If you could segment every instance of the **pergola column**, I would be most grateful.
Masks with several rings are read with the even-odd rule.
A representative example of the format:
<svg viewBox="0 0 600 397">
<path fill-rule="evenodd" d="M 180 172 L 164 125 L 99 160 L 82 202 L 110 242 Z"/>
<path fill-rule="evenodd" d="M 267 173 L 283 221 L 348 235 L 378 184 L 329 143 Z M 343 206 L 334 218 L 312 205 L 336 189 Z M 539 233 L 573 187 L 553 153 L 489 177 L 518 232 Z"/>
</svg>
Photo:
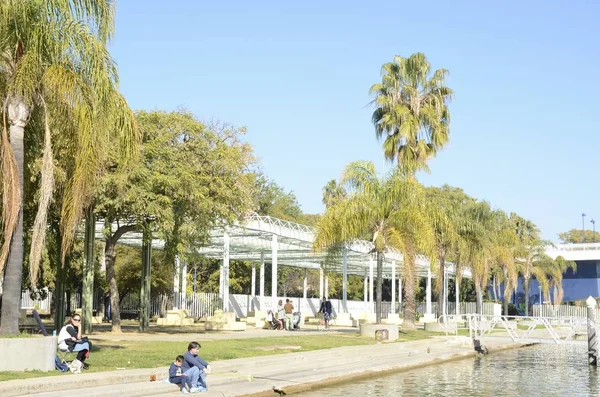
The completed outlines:
<svg viewBox="0 0 600 397">
<path fill-rule="evenodd" d="M 363 283 L 363 293 L 364 303 L 364 307 L 365 313 L 368 309 L 368 269 L 365 269 Z"/>
<path fill-rule="evenodd" d="M 325 277 L 325 281 L 324 294 L 326 295 L 324 295 L 327 300 L 329 299 L 328 282 L 328 275 L 326 275 Z"/>
<path fill-rule="evenodd" d="M 401 308 L 402 306 L 402 277 L 398 277 L 398 297 L 399 307 Z M 400 312 L 401 309 L 398 311 Z"/>
<path fill-rule="evenodd" d="M 229 236 L 226 231 L 223 236 L 224 246 L 222 266 L 222 291 L 223 311 L 229 311 L 229 257 L 230 241 Z"/>
<path fill-rule="evenodd" d="M 304 271 L 303 286 L 303 298 L 306 299 L 307 299 L 307 289 L 308 285 L 307 280 L 307 270 L 305 267 Z"/>
<path fill-rule="evenodd" d="M 142 243 L 142 281 L 140 293 L 140 331 L 144 332 L 148 330 L 149 326 L 149 322 L 151 305 L 151 264 L 152 242 L 152 232 L 149 225 L 145 225 L 143 232 Z"/>
<path fill-rule="evenodd" d="M 188 263 L 184 262 L 181 265 L 181 308 L 186 310 L 187 306 L 187 264 Z"/>
<path fill-rule="evenodd" d="M 179 300 L 180 285 L 180 259 L 178 255 L 175 256 L 174 271 L 174 279 L 173 290 L 174 296 L 173 307 L 176 311 L 179 307 L 180 298 Z M 222 295 L 222 286 L 220 282 L 219 289 L 219 294 Z M 220 269 L 222 273 L 222 268 L 220 268 Z"/>
<path fill-rule="evenodd" d="M 265 269 L 264 252 L 261 251 L 260 260 L 260 265 L 259 288 L 259 309 L 262 311 L 267 311 L 264 309 L 266 309 L 264 301 L 265 275 Z"/>
<path fill-rule="evenodd" d="M 255 311 L 254 303 L 254 299 L 256 292 L 256 266 L 255 262 L 252 262 L 251 275 L 251 290 L 249 296 L 250 294 L 251 306 L 251 310 Z"/>
<path fill-rule="evenodd" d="M 273 308 L 277 307 L 277 268 L 278 240 L 277 235 L 273 235 L 272 238 L 271 248 L 272 248 L 272 281 L 271 285 L 272 289 L 271 294 L 271 307 Z"/>
<path fill-rule="evenodd" d="M 321 263 L 319 270 L 319 296 L 321 300 L 323 299 L 324 295 L 324 273 L 323 268 Z"/>
<path fill-rule="evenodd" d="M 373 306 L 372 305 L 374 301 L 373 296 L 374 287 L 373 268 L 373 257 L 371 254 L 369 257 L 369 303 L 370 301 L 372 308 Z"/>
<path fill-rule="evenodd" d="M 455 295 L 456 305 L 456 309 L 455 311 L 456 315 L 460 315 L 460 307 L 459 292 L 460 292 L 458 279 L 455 274 Z"/>
<path fill-rule="evenodd" d="M 256 295 L 256 263 L 254 262 L 252 262 L 251 266 L 251 285 L 250 296 L 253 297 Z"/>
<path fill-rule="evenodd" d="M 391 312 L 393 315 L 396 311 L 395 310 L 395 306 L 396 298 L 395 300 L 396 292 L 396 281 L 395 283 L 396 277 L 396 265 L 395 261 L 392 261 L 391 264 L 392 267 L 391 272 Z"/>
<path fill-rule="evenodd" d="M 432 315 L 432 301 L 431 280 L 431 271 L 429 268 L 427 271 L 426 297 L 426 314 Z"/>
<path fill-rule="evenodd" d="M 343 272 L 342 289 L 342 306 L 345 313 L 349 312 L 348 311 L 347 306 L 347 251 L 345 248 L 343 251 L 342 274 Z"/>
</svg>

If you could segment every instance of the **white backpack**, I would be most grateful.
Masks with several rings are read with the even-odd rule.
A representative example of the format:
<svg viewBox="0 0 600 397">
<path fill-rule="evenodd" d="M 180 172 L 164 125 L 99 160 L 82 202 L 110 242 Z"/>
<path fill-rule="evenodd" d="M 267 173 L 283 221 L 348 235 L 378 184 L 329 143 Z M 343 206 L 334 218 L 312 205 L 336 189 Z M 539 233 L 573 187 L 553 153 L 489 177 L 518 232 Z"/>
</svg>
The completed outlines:
<svg viewBox="0 0 600 397">
<path fill-rule="evenodd" d="M 82 371 L 83 363 L 77 359 L 75 359 L 70 363 L 68 364 L 69 370 L 74 374 L 80 374 Z"/>
</svg>

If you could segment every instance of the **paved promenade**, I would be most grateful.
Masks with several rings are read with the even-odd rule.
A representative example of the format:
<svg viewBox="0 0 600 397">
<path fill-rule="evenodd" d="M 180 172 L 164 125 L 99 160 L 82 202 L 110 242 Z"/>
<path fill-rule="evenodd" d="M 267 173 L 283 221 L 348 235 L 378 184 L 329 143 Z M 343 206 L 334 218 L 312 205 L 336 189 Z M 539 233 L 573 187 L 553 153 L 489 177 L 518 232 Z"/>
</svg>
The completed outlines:
<svg viewBox="0 0 600 397">
<path fill-rule="evenodd" d="M 274 396 L 273 387 L 293 393 L 337 382 L 347 382 L 353 379 L 371 377 L 429 364 L 440 364 L 448 360 L 471 357 L 475 355 L 468 337 L 440 337 L 425 340 L 336 348 L 332 349 L 211 362 L 213 372 L 208 377 L 209 391 L 198 395 L 209 396 Z M 166 368 L 157 368 L 88 373 L 0 382 L 0 396 L 5 397 L 27 395 L 42 397 L 55 397 L 73 394 L 86 397 L 121 396 L 181 395 L 176 386 L 161 382 L 166 376 Z M 520 345 L 505 341 L 488 344 L 491 353 L 502 349 L 519 347 Z M 246 332 L 253 337 L 272 334 L 258 330 Z M 103 339 L 117 340 L 125 335 L 112 335 L 98 336 Z M 158 382 L 150 382 L 151 373 L 156 373 Z M 233 333 L 228 338 L 238 338 L 246 333 Z M 137 335 L 136 341 L 143 337 L 151 338 L 158 335 Z M 189 340 L 190 334 L 184 334 L 182 340 Z M 220 338 L 228 334 L 214 334 Z M 203 340 L 208 339 L 206 335 L 202 335 Z M 288 335 L 299 335 L 295 332 Z"/>
</svg>

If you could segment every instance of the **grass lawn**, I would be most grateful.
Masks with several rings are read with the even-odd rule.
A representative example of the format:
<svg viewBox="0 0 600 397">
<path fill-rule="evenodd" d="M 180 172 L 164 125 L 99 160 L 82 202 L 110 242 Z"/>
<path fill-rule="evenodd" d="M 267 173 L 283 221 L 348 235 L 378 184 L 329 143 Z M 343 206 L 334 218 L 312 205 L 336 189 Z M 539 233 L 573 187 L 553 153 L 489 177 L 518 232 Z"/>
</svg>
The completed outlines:
<svg viewBox="0 0 600 397">
<path fill-rule="evenodd" d="M 199 355 L 208 362 L 222 360 L 288 353 L 294 351 L 306 351 L 335 348 L 335 347 L 365 345 L 377 343 L 374 339 L 361 337 L 357 334 L 321 334 L 317 335 L 301 335 L 297 336 L 244 339 L 236 339 L 200 341 L 202 347 Z M 155 368 L 163 366 L 166 370 L 176 356 L 185 352 L 188 344 L 181 342 L 115 341 L 98 341 L 93 344 L 92 354 L 89 359 L 90 367 L 89 372 L 99 372 L 120 369 Z M 62 375 L 57 370 L 48 373 L 37 371 L 27 372 L 0 372 L 0 381 L 47 376 Z M 441 334 L 417 330 L 401 331 L 399 341 L 408 341 L 424 339 Z"/>
</svg>

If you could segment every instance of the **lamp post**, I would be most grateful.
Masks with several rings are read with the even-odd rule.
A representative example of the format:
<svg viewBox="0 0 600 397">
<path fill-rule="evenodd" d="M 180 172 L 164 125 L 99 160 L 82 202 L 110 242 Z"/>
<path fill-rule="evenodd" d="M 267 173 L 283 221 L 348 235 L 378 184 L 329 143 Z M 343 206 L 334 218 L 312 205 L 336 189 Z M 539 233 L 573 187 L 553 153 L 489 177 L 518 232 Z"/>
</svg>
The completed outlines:
<svg viewBox="0 0 600 397">
<path fill-rule="evenodd" d="M 584 243 L 586 242 L 585 229 L 585 218 L 586 214 L 584 213 L 582 213 L 582 224 L 583 228 L 582 243 Z"/>
<path fill-rule="evenodd" d="M 593 218 L 590 222 L 592 223 L 593 227 L 593 238 L 595 244 L 596 242 L 595 226 L 595 221 Z"/>
</svg>

